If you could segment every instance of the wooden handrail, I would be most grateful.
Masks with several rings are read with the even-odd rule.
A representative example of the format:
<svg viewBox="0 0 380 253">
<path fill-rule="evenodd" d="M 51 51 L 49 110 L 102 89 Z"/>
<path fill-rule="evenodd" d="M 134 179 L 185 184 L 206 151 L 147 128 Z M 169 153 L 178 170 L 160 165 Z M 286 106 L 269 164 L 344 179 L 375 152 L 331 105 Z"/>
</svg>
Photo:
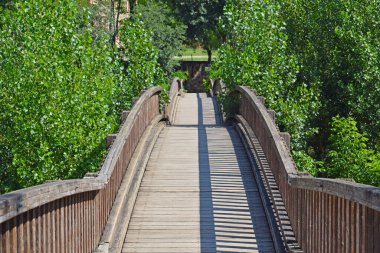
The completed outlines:
<svg viewBox="0 0 380 253">
<path fill-rule="evenodd" d="M 169 123 L 173 123 L 173 121 L 175 117 L 175 110 L 178 100 L 178 96 L 180 96 L 183 88 L 183 80 L 182 80 L 178 78 L 174 78 L 171 83 L 171 84 L 169 92 L 170 103 L 166 106 L 165 110 L 165 114 Z"/>
<path fill-rule="evenodd" d="M 260 142 L 283 199 L 291 223 L 298 241 L 304 252 L 380 252 L 380 242 L 379 238 L 380 228 L 380 188 L 337 179 L 314 178 L 306 173 L 298 171 L 290 154 L 290 149 L 286 144 L 275 124 L 273 117 L 253 91 L 247 87 L 237 86 L 235 90 L 240 95 L 239 108 L 239 113 L 248 123 Z"/>
<path fill-rule="evenodd" d="M 0 253 L 23 252 L 91 252 L 96 249 L 114 200 L 126 169 L 140 138 L 148 126 L 161 115 L 159 98 L 162 88 L 158 87 L 153 87 L 143 93 L 135 103 L 115 139 L 99 172 L 82 179 L 58 181 L 15 191 L 0 196 Z"/>
<path fill-rule="evenodd" d="M 222 79 L 210 79 L 210 90 L 209 92 L 212 97 L 217 96 L 221 93 L 225 91 L 226 88 L 224 84 Z"/>
</svg>

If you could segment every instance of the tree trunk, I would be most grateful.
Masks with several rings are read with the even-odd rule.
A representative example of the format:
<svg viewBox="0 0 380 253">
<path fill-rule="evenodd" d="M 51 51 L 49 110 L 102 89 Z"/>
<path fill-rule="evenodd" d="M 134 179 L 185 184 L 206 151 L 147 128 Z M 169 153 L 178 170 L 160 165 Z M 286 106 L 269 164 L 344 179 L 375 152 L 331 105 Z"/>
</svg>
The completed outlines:
<svg viewBox="0 0 380 253">
<path fill-rule="evenodd" d="M 114 40 L 114 26 L 115 14 L 114 12 L 115 4 L 114 0 L 111 0 L 110 13 L 109 28 L 110 40 L 112 45 L 114 45 L 115 41 Z"/>
<path fill-rule="evenodd" d="M 126 10 L 127 18 L 131 17 L 130 16 L 131 9 L 129 0 L 126 0 Z"/>
<path fill-rule="evenodd" d="M 119 20 L 121 8 L 121 0 L 118 0 L 118 4 L 117 11 L 116 20 L 115 29 L 113 37 L 113 41 L 114 43 L 116 42 L 116 38 L 118 34 L 119 26 Z"/>
<path fill-rule="evenodd" d="M 207 48 L 208 59 L 208 63 L 211 63 L 212 57 L 212 50 L 208 49 Z"/>
</svg>

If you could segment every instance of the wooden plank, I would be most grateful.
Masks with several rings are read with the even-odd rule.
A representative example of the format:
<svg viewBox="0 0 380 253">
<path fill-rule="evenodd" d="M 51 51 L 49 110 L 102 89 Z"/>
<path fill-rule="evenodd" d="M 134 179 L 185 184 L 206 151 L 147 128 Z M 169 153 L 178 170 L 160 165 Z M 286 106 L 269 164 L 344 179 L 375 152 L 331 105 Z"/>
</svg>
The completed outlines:
<svg viewBox="0 0 380 253">
<path fill-rule="evenodd" d="M 360 251 L 361 243 L 360 239 L 361 229 L 361 208 L 360 204 L 356 203 L 355 204 L 355 217 L 356 221 L 355 226 L 355 253 L 359 253 Z"/>
<path fill-rule="evenodd" d="M 342 208 L 343 210 L 342 202 L 344 201 L 340 198 L 338 198 L 337 203 L 338 201 L 337 212 L 337 222 L 338 226 L 337 235 L 337 246 L 338 252 L 342 252 L 342 250 L 344 246 L 342 239 L 342 229 L 343 219 L 342 215 L 343 211 Z"/>
<path fill-rule="evenodd" d="M 25 241 L 24 234 L 24 215 L 20 215 L 16 220 L 15 218 L 17 225 L 17 235 L 16 233 L 17 239 L 17 248 L 16 246 L 17 252 L 24 252 L 24 239 Z"/>
<path fill-rule="evenodd" d="M 373 232 L 374 228 L 374 210 L 369 208 L 365 208 L 367 209 L 366 218 L 366 252 L 374 252 L 374 248 L 373 246 L 374 240 L 374 236 Z"/>
<path fill-rule="evenodd" d="M 35 210 L 36 224 L 37 229 L 36 234 L 36 251 L 38 252 L 42 252 L 42 237 L 43 235 L 42 231 L 43 227 L 42 220 L 42 207 L 40 207 L 33 209 Z"/>
<path fill-rule="evenodd" d="M 53 248 L 53 252 L 59 253 L 59 249 L 60 233 L 60 220 L 59 215 L 60 217 L 60 200 L 57 200 L 52 203 L 52 211 L 53 217 L 52 221 L 53 223 L 54 239 L 53 237 L 54 243 Z"/>
<path fill-rule="evenodd" d="M 338 222 L 337 218 L 338 214 L 337 206 L 338 198 L 335 196 L 333 196 L 332 199 L 332 235 L 331 233 L 332 239 L 332 251 L 330 252 L 337 252 L 337 240 L 338 226 Z"/>
<path fill-rule="evenodd" d="M 312 205 L 311 196 L 311 191 L 306 191 L 305 205 L 306 209 L 306 218 L 305 222 L 306 224 L 305 228 L 306 242 L 306 250 L 307 252 L 311 252 L 312 251 L 311 247 L 312 243 L 311 238 L 312 231 L 311 226 L 311 218 L 312 220 L 311 213 L 311 203 Z"/>
<path fill-rule="evenodd" d="M 2 223 L 2 242 L 3 248 L 2 246 L 3 252 L 3 253 L 7 253 L 10 252 L 10 245 L 9 240 L 10 242 L 9 224 L 9 220 L 8 222 Z"/>
<path fill-rule="evenodd" d="M 362 215 L 361 222 L 361 252 L 366 252 L 366 220 L 367 214 L 366 207 L 362 205 L 361 206 L 361 217 Z"/>
<path fill-rule="evenodd" d="M 199 242 L 163 242 L 155 241 L 153 242 L 131 242 L 129 243 L 127 248 L 136 248 L 140 247 L 149 248 L 181 248 L 179 247 L 186 248 L 199 248 Z M 251 241 L 244 242 L 240 242 L 236 241 L 228 242 L 222 241 L 224 242 L 220 242 L 219 247 L 224 247 L 235 248 L 235 250 L 239 249 L 239 248 L 243 249 L 258 250 L 259 247 L 255 246 L 253 242 L 251 245 Z M 205 242 L 203 243 L 203 247 L 205 247 L 209 248 L 213 247 L 214 243 L 213 241 L 208 241 L 210 242 Z M 268 245 L 264 245 L 260 247 L 262 248 L 268 248 L 272 249 L 271 241 L 269 241 Z"/>
<path fill-rule="evenodd" d="M 47 204 L 48 220 L 48 227 L 46 228 L 48 233 L 47 248 L 48 251 L 54 253 L 55 253 L 54 249 L 55 239 L 54 241 L 55 235 L 55 231 L 53 230 L 55 226 L 54 223 L 53 202 Z"/>
<path fill-rule="evenodd" d="M 345 200 L 345 235 L 345 251 L 346 253 L 350 253 L 350 224 L 350 214 L 351 216 L 350 209 L 350 202 L 349 200 Z"/>
<path fill-rule="evenodd" d="M 199 252 L 206 253 L 214 253 L 216 252 L 215 247 L 208 247 L 210 248 L 205 247 L 194 249 L 196 248 L 185 248 L 181 247 L 177 248 L 173 247 L 167 248 L 148 248 L 141 246 L 142 247 L 134 248 L 123 248 L 123 253 L 201 253 Z M 218 252 L 239 252 L 243 253 L 244 252 L 255 253 L 259 252 L 258 250 L 246 249 L 237 249 L 240 251 L 230 251 L 235 249 L 227 248 L 217 247 Z M 273 252 L 273 249 L 271 249 L 267 251 L 268 253 Z"/>
<path fill-rule="evenodd" d="M 2 223 L 0 223 L 0 253 L 1 253 L 5 252 L 4 248 L 5 242 L 3 240 L 5 231 L 3 230 L 4 226 L 4 224 Z"/>
<path fill-rule="evenodd" d="M 17 252 L 17 222 L 16 218 L 14 218 L 10 220 L 10 252 Z"/>
<path fill-rule="evenodd" d="M 177 115 L 174 125 L 163 130 L 158 138 L 151 155 L 137 198 L 124 242 L 123 252 L 214 252 L 218 251 L 255 252 L 259 250 L 270 252 L 274 251 L 271 235 L 256 184 L 253 177 L 248 159 L 238 135 L 233 128 L 218 126 L 220 122 L 216 114 L 212 100 L 204 95 L 192 94 L 186 94 L 185 99 L 179 100 Z"/>
<path fill-rule="evenodd" d="M 4 253 L 9 253 L 10 251 L 11 244 L 10 241 L 10 221 L 6 221 L 8 222 L 5 222 L 5 229 L 4 227 L 5 232 L 3 241 L 4 241 L 5 246 Z"/>
<path fill-rule="evenodd" d="M 68 237 L 67 233 L 68 221 L 68 212 L 67 201 L 67 197 L 60 200 L 62 201 L 61 214 L 61 230 L 60 247 L 60 252 L 63 253 L 65 250 L 65 246 L 67 237 Z"/>
<path fill-rule="evenodd" d="M 374 232 L 373 230 L 374 238 L 374 252 L 380 252 L 380 213 L 379 211 L 375 211 L 374 214 Z"/>
<path fill-rule="evenodd" d="M 355 228 L 356 222 L 355 207 L 355 203 L 350 201 L 350 253 L 355 253 L 355 248 L 356 244 L 355 239 L 355 232 L 356 234 Z"/>
<path fill-rule="evenodd" d="M 24 214 L 25 223 L 24 224 L 24 232 L 23 230 L 24 236 L 24 252 L 27 253 L 32 252 L 31 245 L 31 222 L 32 212 L 31 210 L 25 213 Z"/>
</svg>

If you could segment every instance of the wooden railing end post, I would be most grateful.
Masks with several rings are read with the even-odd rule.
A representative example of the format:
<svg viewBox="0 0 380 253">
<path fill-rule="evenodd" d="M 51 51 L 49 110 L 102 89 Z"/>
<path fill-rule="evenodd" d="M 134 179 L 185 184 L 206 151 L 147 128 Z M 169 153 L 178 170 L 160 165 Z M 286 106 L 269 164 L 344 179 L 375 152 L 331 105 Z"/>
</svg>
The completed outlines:
<svg viewBox="0 0 380 253">
<path fill-rule="evenodd" d="M 284 141 L 288 149 L 291 150 L 291 144 L 290 146 L 291 138 L 291 137 L 289 133 L 287 132 L 280 132 L 280 135 L 281 137 Z"/>
<path fill-rule="evenodd" d="M 106 145 L 107 149 L 110 147 L 116 138 L 117 134 L 109 134 L 106 138 Z"/>
<path fill-rule="evenodd" d="M 121 115 L 121 119 L 122 123 L 125 122 L 125 121 L 127 118 L 130 112 L 131 111 L 122 111 Z"/>
<path fill-rule="evenodd" d="M 274 110 L 268 109 L 267 111 L 269 115 L 273 121 L 274 123 L 276 119 L 276 112 Z"/>
</svg>

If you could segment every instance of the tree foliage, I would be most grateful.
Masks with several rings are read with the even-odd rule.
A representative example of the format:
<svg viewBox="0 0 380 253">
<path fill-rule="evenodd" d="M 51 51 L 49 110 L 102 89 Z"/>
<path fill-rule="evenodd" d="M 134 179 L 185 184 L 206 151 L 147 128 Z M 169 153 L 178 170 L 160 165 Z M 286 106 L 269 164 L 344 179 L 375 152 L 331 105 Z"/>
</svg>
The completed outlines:
<svg viewBox="0 0 380 253">
<path fill-rule="evenodd" d="M 292 146 L 294 151 L 298 151 L 298 155 L 307 156 L 303 151 L 306 147 L 308 138 L 317 130 L 310 125 L 320 105 L 317 87 L 312 83 L 306 83 L 298 77 L 300 67 L 296 58 L 289 54 L 288 49 L 284 23 L 279 14 L 279 5 L 269 1 L 250 1 L 228 1 L 225 8 L 225 14 L 222 26 L 226 32 L 228 40 L 219 50 L 219 56 L 212 68 L 212 76 L 223 78 L 229 91 L 236 85 L 249 85 L 266 98 L 266 104 L 277 112 L 278 121 L 282 129 L 290 132 L 293 139 Z M 311 171 L 316 168 L 307 168 Z"/>
<path fill-rule="evenodd" d="M 115 128 L 116 120 L 114 112 L 116 104 L 113 98 L 118 91 L 116 84 L 121 76 L 118 64 L 113 60 L 113 50 L 103 38 L 94 41 L 87 23 L 89 13 L 79 13 L 73 1 L 65 0 L 60 3 L 53 1 L 34 1 L 16 1 L 12 8 L 2 13 L 0 38 L 1 42 L 0 63 L 3 72 L 0 78 L 0 98 L 1 102 L 0 131 L 3 134 L 0 145 L 9 157 L 5 159 L 12 163 L 2 165 L 16 187 L 25 187 L 43 182 L 48 179 L 71 178 L 81 176 L 87 170 L 95 170 L 102 156 L 94 156 L 95 153 L 101 154 L 103 139 L 108 132 Z"/>
<path fill-rule="evenodd" d="M 357 120 L 359 129 L 368 133 L 369 137 L 369 145 L 373 148 L 380 143 L 380 34 L 378 27 L 380 20 L 380 1 L 349 1 L 345 0 L 333 1 L 324 0 L 310 1 L 303 1 L 287 0 L 282 2 L 281 14 L 285 20 L 291 49 L 295 53 L 302 64 L 301 72 L 305 79 L 319 83 L 324 105 L 320 113 L 326 120 L 321 122 L 321 127 L 335 115 L 352 116 Z M 319 137 L 325 138 L 324 131 Z"/>
<path fill-rule="evenodd" d="M 144 88 L 167 82 L 157 63 L 157 50 L 154 46 L 149 32 L 143 29 L 139 22 L 126 22 L 122 38 L 125 48 L 124 53 L 127 63 L 123 64 L 115 50 L 109 42 L 109 36 L 91 26 L 93 19 L 92 13 L 83 7 L 79 7 L 76 0 L 62 0 L 58 2 L 51 0 L 15 0 L 5 9 L 0 9 L 0 84 L 0 192 L 16 189 L 42 183 L 48 180 L 65 179 L 82 177 L 87 171 L 97 171 L 105 151 L 104 139 L 107 134 L 114 131 L 119 125 L 119 112 L 130 107 L 132 98 Z"/>
<path fill-rule="evenodd" d="M 160 66 L 158 62 L 158 49 L 155 47 L 151 30 L 145 29 L 143 22 L 136 18 L 135 20 L 127 19 L 122 22 L 120 32 L 120 37 L 122 53 L 126 61 L 126 78 L 129 85 L 125 95 L 130 94 L 136 95 L 143 89 L 156 85 L 167 86 L 167 82 L 165 74 Z"/>
<path fill-rule="evenodd" d="M 211 50 L 215 49 L 219 46 L 222 35 L 218 28 L 218 19 L 222 16 L 223 12 L 223 8 L 225 4 L 226 0 L 207 0 L 203 1 L 195 0 L 173 0 L 172 3 L 179 11 L 179 15 L 184 21 L 188 28 L 187 31 L 187 36 L 189 40 L 200 42 L 204 48 L 208 51 L 209 55 L 209 62 L 211 59 Z"/>
<path fill-rule="evenodd" d="M 281 130 L 289 131 L 292 136 L 292 153 L 299 169 L 308 171 L 312 174 L 333 177 L 352 177 L 359 182 L 378 185 L 380 166 L 379 156 L 380 98 L 380 56 L 380 39 L 378 25 L 380 21 L 379 1 L 349 1 L 345 0 L 333 1 L 324 0 L 310 1 L 289 0 L 279 1 L 268 0 L 258 1 L 245 1 L 229 0 L 225 6 L 222 26 L 227 36 L 227 41 L 219 51 L 219 60 L 213 65 L 212 76 L 222 77 L 230 91 L 237 84 L 249 85 L 267 98 L 268 106 L 276 111 Z M 334 117 L 340 114 L 344 117 Z"/>
<path fill-rule="evenodd" d="M 185 39 L 186 27 L 183 23 L 178 20 L 174 13 L 166 4 L 149 0 L 145 5 L 140 4 L 135 7 L 133 18 L 140 20 L 143 22 L 145 28 L 153 32 L 153 43 L 158 49 L 158 61 L 163 69 L 168 73 L 172 71 L 174 67 L 178 65 L 177 61 L 173 60 L 173 56 L 178 55 L 182 47 L 182 45 Z"/>
<path fill-rule="evenodd" d="M 329 146 L 329 151 L 327 155 L 326 170 L 327 175 L 331 177 L 351 178 L 358 182 L 380 186 L 380 179 L 379 175 L 380 171 L 378 157 L 373 150 L 369 149 L 367 145 L 368 141 L 366 134 L 361 134 L 358 130 L 356 121 L 352 117 L 344 118 L 338 116 L 332 119 L 331 128 L 331 134 L 329 138 L 330 143 Z"/>
<path fill-rule="evenodd" d="M 349 150 L 356 155 L 379 152 L 380 147 L 380 33 L 377 27 L 380 22 L 380 3 L 376 1 L 349 1 L 345 0 L 333 1 L 324 0 L 310 1 L 304 1 L 287 0 L 281 2 L 281 8 L 280 12 L 286 23 L 286 29 L 289 40 L 289 47 L 301 64 L 300 75 L 306 80 L 317 83 L 321 94 L 322 107 L 320 108 L 318 120 L 314 124 L 321 130 L 311 141 L 316 158 L 326 162 L 325 168 L 327 175 L 341 177 L 349 176 L 360 182 L 376 184 L 376 179 L 370 180 L 380 169 L 379 162 L 371 162 L 372 170 L 363 165 L 363 160 L 356 159 L 354 154 L 350 160 L 346 151 Z M 361 132 L 367 132 L 368 138 L 364 142 Z M 347 163 L 337 171 L 339 158 L 342 164 Z M 352 142 L 342 140 L 345 135 L 350 137 Z M 370 157 L 378 161 L 379 153 Z M 365 144 L 366 148 L 362 149 L 358 143 Z M 345 119 L 334 117 L 341 114 Z M 326 142 L 333 141 L 336 145 Z"/>
</svg>

